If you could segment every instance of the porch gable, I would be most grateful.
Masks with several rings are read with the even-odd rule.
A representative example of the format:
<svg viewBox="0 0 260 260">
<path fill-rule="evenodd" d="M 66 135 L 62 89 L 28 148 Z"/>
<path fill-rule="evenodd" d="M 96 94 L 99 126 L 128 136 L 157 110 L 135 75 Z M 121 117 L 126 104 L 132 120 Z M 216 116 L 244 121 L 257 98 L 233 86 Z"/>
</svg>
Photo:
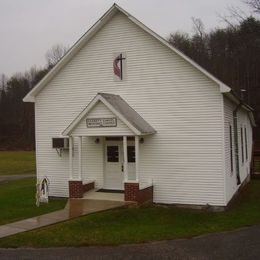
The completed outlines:
<svg viewBox="0 0 260 260">
<path fill-rule="evenodd" d="M 134 132 L 123 122 L 122 122 L 118 116 L 117 116 L 111 111 L 99 100 L 94 106 L 80 121 L 76 127 L 69 133 L 73 136 L 113 136 L 122 135 L 133 136 Z M 102 121 L 106 122 L 104 126 L 102 126 Z"/>
<path fill-rule="evenodd" d="M 104 135 L 105 136 L 109 135 L 109 130 L 112 130 L 110 135 L 143 135 L 152 134 L 156 132 L 154 128 L 147 122 L 132 108 L 118 95 L 103 93 L 98 93 L 95 97 L 87 106 L 71 123 L 63 132 L 62 135 L 67 136 L 75 135 L 76 131 L 78 136 L 95 136 L 99 135 L 100 136 Z M 114 123 L 105 125 L 103 121 L 109 122 L 110 119 L 111 123 L 114 119 Z M 91 124 L 90 119 L 92 119 L 92 126 Z M 90 124 L 87 124 L 89 120 Z"/>
</svg>

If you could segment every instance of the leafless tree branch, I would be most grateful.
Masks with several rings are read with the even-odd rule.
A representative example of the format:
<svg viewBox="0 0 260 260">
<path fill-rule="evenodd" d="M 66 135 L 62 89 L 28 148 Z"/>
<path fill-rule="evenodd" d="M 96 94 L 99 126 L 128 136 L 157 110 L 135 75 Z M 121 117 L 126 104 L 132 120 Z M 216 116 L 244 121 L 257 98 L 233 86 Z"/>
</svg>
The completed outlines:
<svg viewBox="0 0 260 260">
<path fill-rule="evenodd" d="M 202 23 L 201 19 L 193 17 L 190 19 L 192 19 L 193 25 L 193 29 L 195 32 L 195 33 L 199 35 L 201 39 L 204 37 L 205 32 L 205 28 L 203 22 Z"/>
<path fill-rule="evenodd" d="M 259 14 L 260 12 L 260 0 L 246 0 L 243 2 L 250 6 L 253 10 L 254 12 Z"/>
<path fill-rule="evenodd" d="M 66 53 L 68 49 L 68 47 L 66 47 L 61 44 L 56 44 L 49 50 L 47 52 L 45 56 L 48 64 L 48 66 L 53 66 L 61 60 L 61 59 Z"/>
</svg>

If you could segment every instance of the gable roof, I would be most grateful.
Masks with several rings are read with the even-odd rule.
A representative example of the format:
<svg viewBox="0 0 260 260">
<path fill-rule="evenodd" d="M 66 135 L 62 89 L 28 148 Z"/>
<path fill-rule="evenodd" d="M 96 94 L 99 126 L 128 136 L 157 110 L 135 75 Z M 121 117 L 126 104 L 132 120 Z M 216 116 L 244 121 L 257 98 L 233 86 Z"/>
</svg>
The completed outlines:
<svg viewBox="0 0 260 260">
<path fill-rule="evenodd" d="M 73 57 L 101 28 L 103 26 L 117 13 L 120 12 L 124 14 L 128 19 L 158 40 L 164 45 L 169 48 L 174 52 L 193 66 L 218 85 L 221 93 L 231 92 L 231 88 L 226 85 L 204 69 L 199 65 L 184 54 L 168 43 L 166 40 L 150 29 L 134 17 L 116 4 L 113 5 L 93 26 L 74 44 L 64 56 L 36 86 L 24 97 L 23 102 L 35 102 L 35 97 L 46 85 Z"/>
<path fill-rule="evenodd" d="M 124 123 L 137 135 L 145 135 L 152 134 L 156 132 L 154 128 L 147 122 L 124 100 L 118 95 L 111 94 L 105 93 L 98 93 L 92 101 L 88 105 L 71 123 L 63 132 L 62 135 L 68 136 L 77 126 L 81 121 L 91 110 L 99 101 L 103 103 L 108 109 Z"/>
<path fill-rule="evenodd" d="M 257 126 L 255 120 L 254 115 L 253 113 L 254 109 L 248 105 L 240 98 L 237 95 L 232 89 L 230 92 L 226 93 L 224 93 L 224 97 L 225 96 L 230 100 L 236 104 L 236 106 L 240 106 L 246 111 L 247 111 L 250 121 L 252 126 L 255 127 Z"/>
</svg>

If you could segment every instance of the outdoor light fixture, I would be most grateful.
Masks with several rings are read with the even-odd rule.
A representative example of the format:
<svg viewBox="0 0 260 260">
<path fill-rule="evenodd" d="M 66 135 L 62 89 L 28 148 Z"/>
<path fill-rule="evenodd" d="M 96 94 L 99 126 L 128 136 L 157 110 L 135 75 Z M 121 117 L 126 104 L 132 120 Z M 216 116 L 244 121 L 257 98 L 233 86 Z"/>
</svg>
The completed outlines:
<svg viewBox="0 0 260 260">
<path fill-rule="evenodd" d="M 98 138 L 96 138 L 95 141 L 96 144 L 99 144 L 100 143 L 100 139 Z"/>
<path fill-rule="evenodd" d="M 139 142 L 142 144 L 144 143 L 144 138 L 140 138 Z"/>
</svg>

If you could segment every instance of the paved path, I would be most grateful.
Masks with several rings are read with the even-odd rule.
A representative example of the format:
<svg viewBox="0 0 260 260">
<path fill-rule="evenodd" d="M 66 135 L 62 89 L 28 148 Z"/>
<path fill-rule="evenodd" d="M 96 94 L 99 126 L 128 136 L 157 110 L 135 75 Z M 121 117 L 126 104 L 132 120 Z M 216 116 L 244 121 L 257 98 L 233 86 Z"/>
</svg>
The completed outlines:
<svg viewBox="0 0 260 260">
<path fill-rule="evenodd" d="M 92 213 L 125 206 L 132 204 L 128 202 L 114 201 L 95 200 L 83 199 L 69 199 L 68 203 L 64 209 L 50 213 L 27 219 L 15 222 L 0 226 L 0 238 L 6 237 L 15 234 L 35 229 L 53 224 L 71 219 Z"/>
<path fill-rule="evenodd" d="M 260 226 L 252 226 L 254 227 L 245 228 L 229 232 L 214 234 L 188 239 L 177 240 L 135 245 L 126 245 L 114 247 L 93 247 L 65 248 L 39 249 L 0 249 L 0 260 L 13 259 L 69 259 L 132 259 L 136 260 L 141 259 L 183 259 L 187 260 L 192 259 L 197 259 L 204 260 L 210 259 L 223 260 L 227 259 L 236 260 L 245 259 L 254 260 L 259 259 L 260 253 Z"/>
<path fill-rule="evenodd" d="M 7 181 L 16 180 L 30 178 L 35 177 L 36 179 L 36 175 L 34 174 L 21 174 L 17 175 L 0 175 L 0 182 Z"/>
</svg>

